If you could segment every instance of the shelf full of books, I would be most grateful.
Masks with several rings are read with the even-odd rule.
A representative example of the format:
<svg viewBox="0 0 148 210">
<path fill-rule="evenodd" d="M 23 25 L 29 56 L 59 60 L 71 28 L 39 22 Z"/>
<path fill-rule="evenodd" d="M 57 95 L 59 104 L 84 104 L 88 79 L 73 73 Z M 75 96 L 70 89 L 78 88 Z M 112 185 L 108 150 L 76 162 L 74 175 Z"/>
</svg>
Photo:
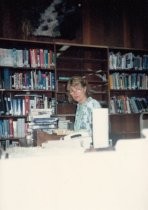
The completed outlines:
<svg viewBox="0 0 148 210">
<path fill-rule="evenodd" d="M 128 113 L 128 114 L 133 113 L 139 113 L 148 111 L 148 99 L 147 95 L 148 89 L 148 51 L 143 50 L 127 49 L 110 49 L 109 56 L 109 74 L 110 96 L 111 94 L 110 103 L 110 114 L 125 113 L 123 114 Z"/>
<path fill-rule="evenodd" d="M 128 114 L 137 113 L 148 112 L 148 98 L 146 97 L 137 97 L 131 96 L 133 97 L 129 97 L 126 95 L 121 95 L 117 96 L 112 96 L 110 99 L 110 114 Z"/>
<path fill-rule="evenodd" d="M 110 103 L 110 111 L 111 133 L 114 139 L 127 138 L 133 138 L 140 137 L 140 114 L 143 112 L 148 112 L 148 51 L 146 50 L 135 49 L 117 48 L 109 48 L 109 81 Z"/>
<path fill-rule="evenodd" d="M 148 70 L 148 52 L 145 50 L 128 49 L 122 48 L 124 49 L 115 48 L 111 48 L 113 49 L 109 49 L 109 69 L 112 70 L 144 70 Z"/>
<path fill-rule="evenodd" d="M 54 91 L 55 89 L 55 71 L 51 70 L 50 71 L 39 69 L 28 69 L 22 68 L 24 69 L 17 68 L 19 69 L 7 67 L 0 67 L 0 89 L 13 90 L 45 90 Z"/>
<path fill-rule="evenodd" d="M 0 142 L 2 144 L 10 142 L 11 146 L 14 142 L 18 142 L 22 139 L 27 139 L 30 134 L 30 116 L 32 110 L 41 109 L 50 109 L 53 115 L 56 111 L 55 103 L 56 78 L 55 48 L 53 43 L 28 41 L 23 40 L 5 39 L 0 39 L 0 137 L 1 135 Z"/>
<path fill-rule="evenodd" d="M 90 96 L 100 101 L 101 105 L 110 109 L 110 115 L 111 133 L 115 136 L 119 124 L 118 120 L 123 123 L 119 130 L 118 136 L 122 133 L 134 133 L 138 135 L 134 129 L 138 129 L 138 119 L 137 115 L 148 110 L 148 51 L 144 50 L 120 48 L 101 46 L 51 42 L 4 39 L 0 39 L 0 121 L 0 133 L 1 137 L 0 142 L 10 140 L 16 142 L 20 139 L 32 139 L 32 130 L 39 129 L 47 129 L 47 133 L 52 133 L 53 129 L 58 128 L 58 123 L 60 116 L 62 119 L 62 123 L 66 121 L 66 125 L 74 121 L 76 104 L 68 101 L 66 86 L 68 81 L 71 76 L 82 76 L 87 78 L 88 82 Z M 23 136 L 16 132 L 18 128 L 22 130 Z M 38 114 L 34 114 L 35 118 L 31 115 L 38 109 Z M 40 110 L 46 110 L 47 113 L 42 114 Z M 54 119 L 53 116 L 59 116 L 59 118 Z M 20 120 L 23 125 L 20 126 Z M 12 130 L 10 132 L 10 126 Z"/>
</svg>

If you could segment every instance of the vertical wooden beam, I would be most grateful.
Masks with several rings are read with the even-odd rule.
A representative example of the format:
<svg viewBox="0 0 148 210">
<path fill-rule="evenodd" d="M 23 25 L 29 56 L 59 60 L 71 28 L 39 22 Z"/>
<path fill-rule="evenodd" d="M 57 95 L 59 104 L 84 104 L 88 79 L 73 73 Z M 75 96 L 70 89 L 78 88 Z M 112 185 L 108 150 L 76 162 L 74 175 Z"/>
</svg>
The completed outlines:
<svg viewBox="0 0 148 210">
<path fill-rule="evenodd" d="M 10 15 L 10 10 L 8 2 L 1 1 L 0 8 L 1 6 L 0 10 L 1 12 L 2 22 L 1 29 L 2 37 L 9 37 L 7 38 L 11 37 L 12 27 L 12 23 L 11 25 L 12 21 Z"/>
<path fill-rule="evenodd" d="M 90 7 L 91 1 L 89 0 L 85 0 L 83 1 L 82 10 L 82 32 L 83 44 L 90 44 L 91 42 L 91 30 L 90 15 Z"/>
<path fill-rule="evenodd" d="M 127 13 L 124 11 L 123 12 L 123 47 L 131 48 L 129 47 L 131 47 L 130 30 L 129 25 L 130 25 Z"/>
</svg>

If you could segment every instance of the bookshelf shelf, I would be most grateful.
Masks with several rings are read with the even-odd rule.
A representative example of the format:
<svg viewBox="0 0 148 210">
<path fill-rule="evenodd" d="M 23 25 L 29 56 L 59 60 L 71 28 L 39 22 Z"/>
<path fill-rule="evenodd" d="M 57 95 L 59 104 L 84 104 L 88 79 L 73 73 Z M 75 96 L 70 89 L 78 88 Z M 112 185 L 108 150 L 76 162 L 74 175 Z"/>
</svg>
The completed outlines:
<svg viewBox="0 0 148 210">
<path fill-rule="evenodd" d="M 83 69 L 76 68 L 74 69 L 70 68 L 72 69 L 68 68 L 59 68 L 58 66 L 58 71 L 61 72 L 59 71 L 63 72 L 67 72 L 72 71 L 70 72 L 75 72 L 80 73 L 78 72 L 89 73 L 87 74 L 92 73 L 95 71 L 91 70 L 87 69 L 89 70 L 85 69 L 81 68 Z"/>
<path fill-rule="evenodd" d="M 56 116 L 61 117 L 66 117 L 64 116 L 69 117 L 75 117 L 75 114 L 59 114 Z"/>
<path fill-rule="evenodd" d="M 85 63 L 89 62 L 89 63 L 93 62 L 97 63 L 102 62 L 107 62 L 107 59 L 101 59 L 97 58 L 95 59 L 91 58 L 93 59 L 89 58 L 85 58 L 71 57 L 60 57 L 59 60 L 62 60 L 64 62 L 65 61 L 66 62 L 70 61 L 71 62 L 80 62 L 84 63 L 87 62 Z"/>
<path fill-rule="evenodd" d="M 139 116 L 140 116 L 141 113 L 110 113 L 110 115 L 109 113 L 110 117 L 115 116 L 122 116 L 120 117 L 125 116 L 133 116 L 131 115 L 136 116 L 134 115 Z"/>
<path fill-rule="evenodd" d="M 33 93 L 46 93 L 53 92 L 53 93 L 56 91 L 52 90 L 43 90 L 37 89 L 37 90 L 23 89 L 0 89 L 0 92 L 14 92 L 15 93 L 26 92 L 27 95 L 31 95 Z M 23 94 L 22 94 L 18 96 L 23 96 Z"/>
<path fill-rule="evenodd" d="M 148 69 L 144 70 L 140 70 L 130 69 L 110 69 L 110 73 L 115 72 L 125 73 L 125 72 L 129 74 L 136 73 L 147 73 Z"/>
<path fill-rule="evenodd" d="M 13 119 L 18 118 L 26 118 L 26 115 L 0 115 L 0 119 L 4 119 L 15 118 Z"/>
<path fill-rule="evenodd" d="M 23 71 L 29 70 L 27 71 L 31 70 L 29 71 L 33 70 L 37 70 L 48 71 L 55 71 L 55 67 L 48 68 L 44 67 L 22 67 L 12 66 L 8 66 L 4 65 L 6 66 L 0 66 L 0 69 L 5 68 L 3 67 L 8 68 L 9 68 L 14 71 L 16 70 L 16 71 L 21 69 L 22 71 L 25 70 Z"/>
<path fill-rule="evenodd" d="M 4 138 L 0 138 L 0 141 L 4 141 L 9 139 L 11 141 L 18 141 L 18 143 L 20 139 L 24 139 L 23 138 L 15 137 L 11 138 L 13 137 L 2 137 Z"/>
<path fill-rule="evenodd" d="M 146 89 L 118 89 L 120 90 L 114 89 L 110 89 L 110 92 L 118 92 L 116 93 L 120 92 L 118 93 L 122 92 L 126 92 L 127 93 L 125 94 L 130 93 L 134 92 L 132 93 L 136 92 L 137 94 L 140 93 L 144 92 L 143 93 L 145 92 L 146 94 L 148 90 Z"/>
</svg>

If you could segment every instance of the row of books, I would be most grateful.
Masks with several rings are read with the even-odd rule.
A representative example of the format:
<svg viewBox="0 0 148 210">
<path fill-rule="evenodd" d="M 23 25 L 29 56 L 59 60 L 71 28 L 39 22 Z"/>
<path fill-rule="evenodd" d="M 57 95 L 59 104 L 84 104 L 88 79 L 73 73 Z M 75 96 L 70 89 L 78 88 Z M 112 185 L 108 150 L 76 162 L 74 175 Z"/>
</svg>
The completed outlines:
<svg viewBox="0 0 148 210">
<path fill-rule="evenodd" d="M 130 73 L 132 74 L 123 73 L 115 72 L 117 73 L 113 73 L 109 75 L 110 89 L 134 89 L 132 90 L 139 89 L 148 89 L 148 74 L 147 76 L 144 72 L 144 74 Z"/>
<path fill-rule="evenodd" d="M 121 52 L 113 53 L 115 52 L 110 52 L 109 57 L 109 66 L 110 70 L 115 69 L 127 69 L 144 70 L 148 70 L 148 54 L 140 55 L 134 55 L 134 53 L 130 52 L 129 53 L 121 54 Z"/>
<path fill-rule="evenodd" d="M 21 49 L 9 48 L 11 49 L 4 48 L 0 48 L 0 66 L 4 66 L 19 67 L 23 67 L 42 68 L 54 68 L 55 64 L 55 55 L 53 51 L 49 49 L 35 49 L 37 48 L 31 49 Z"/>
<path fill-rule="evenodd" d="M 31 112 L 27 122 L 26 123 L 25 118 L 15 118 L 15 119 L 11 117 L 9 119 L 3 118 L 0 119 L 0 142 L 5 140 L 4 144 L 1 146 L 5 146 L 6 148 L 6 141 L 10 143 L 12 146 L 12 142 L 17 138 L 21 140 L 21 139 L 25 139 L 32 138 L 28 140 L 33 140 L 33 130 L 37 130 L 36 129 L 44 131 L 50 134 L 52 134 L 54 131 L 58 126 L 58 117 L 52 116 L 52 109 L 33 109 Z"/>
<path fill-rule="evenodd" d="M 120 96 L 113 96 L 110 101 L 110 112 L 111 114 L 122 113 L 129 113 L 127 114 L 134 113 L 139 113 L 148 111 L 148 98 L 131 97 L 126 96 L 122 95 Z"/>
<path fill-rule="evenodd" d="M 1 140 L 0 143 L 0 148 L 3 148 L 3 150 L 7 150 L 9 148 L 15 148 L 19 146 L 19 142 L 14 140 L 6 139 L 5 140 Z M 7 157 L 8 153 L 3 153 L 6 155 L 2 157 L 1 155 L 0 159 L 3 158 L 9 158 Z"/>
<path fill-rule="evenodd" d="M 31 95 L 33 96 L 25 95 L 20 95 L 13 97 L 12 97 L 10 93 L 10 96 L 5 96 L 1 95 L 0 104 L 0 115 L 10 115 L 14 116 L 25 115 L 31 114 L 29 113 L 34 109 L 45 109 L 49 108 L 52 110 L 52 114 L 55 114 L 55 100 L 53 99 L 49 99 L 47 96 L 43 95 Z"/>
<path fill-rule="evenodd" d="M 0 135 L 1 139 L 4 138 L 24 138 L 26 135 L 26 125 L 25 120 L 24 118 L 20 118 L 13 120 L 15 119 L 10 118 L 8 119 L 0 119 Z"/>
<path fill-rule="evenodd" d="M 49 71 L 48 72 L 46 71 L 44 72 L 40 70 L 36 70 L 19 72 L 13 72 L 8 68 L 3 68 L 3 69 L 0 73 L 0 84 L 1 82 L 0 88 L 5 89 L 14 89 L 21 90 L 25 89 L 37 90 L 55 90 L 55 72 Z"/>
</svg>

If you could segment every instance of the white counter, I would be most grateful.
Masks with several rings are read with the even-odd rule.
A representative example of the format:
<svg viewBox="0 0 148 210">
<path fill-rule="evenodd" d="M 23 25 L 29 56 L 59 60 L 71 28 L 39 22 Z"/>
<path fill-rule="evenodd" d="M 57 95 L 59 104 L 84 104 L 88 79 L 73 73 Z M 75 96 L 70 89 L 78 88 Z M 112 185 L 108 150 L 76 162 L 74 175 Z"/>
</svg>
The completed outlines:
<svg viewBox="0 0 148 210">
<path fill-rule="evenodd" d="M 117 151 L 83 153 L 82 151 L 74 150 L 55 150 L 53 153 L 49 148 L 49 155 L 46 149 L 46 155 L 37 155 L 19 158 L 1 159 L 0 162 L 0 210 L 147 210 L 148 208 L 148 141 L 144 140 L 134 140 L 124 143 L 121 140 L 116 147 Z"/>
</svg>

